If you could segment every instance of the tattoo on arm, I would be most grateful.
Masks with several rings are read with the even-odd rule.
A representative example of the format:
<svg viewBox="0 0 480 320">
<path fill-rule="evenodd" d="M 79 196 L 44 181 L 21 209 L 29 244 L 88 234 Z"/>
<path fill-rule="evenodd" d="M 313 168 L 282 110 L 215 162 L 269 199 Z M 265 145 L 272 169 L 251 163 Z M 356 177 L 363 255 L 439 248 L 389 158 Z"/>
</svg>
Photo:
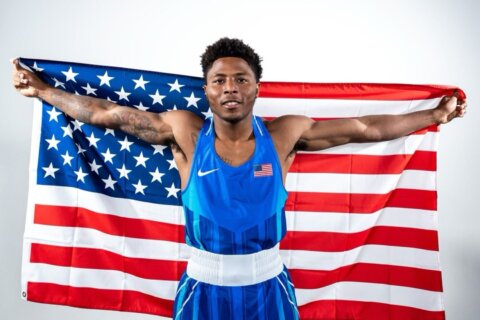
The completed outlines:
<svg viewBox="0 0 480 320">
<path fill-rule="evenodd" d="M 63 111 L 67 114 L 76 119 L 82 122 L 91 123 L 92 118 L 93 114 L 93 98 L 89 97 L 79 96 L 70 94 L 65 92 L 61 90 L 54 90 L 48 100 L 52 104 L 59 107 Z"/>
</svg>

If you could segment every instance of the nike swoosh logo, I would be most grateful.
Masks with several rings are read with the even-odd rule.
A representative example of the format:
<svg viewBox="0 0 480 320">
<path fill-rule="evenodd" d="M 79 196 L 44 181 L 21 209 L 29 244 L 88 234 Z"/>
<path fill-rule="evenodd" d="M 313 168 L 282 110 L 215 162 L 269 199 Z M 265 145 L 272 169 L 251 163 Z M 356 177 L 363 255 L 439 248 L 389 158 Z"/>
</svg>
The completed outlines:
<svg viewBox="0 0 480 320">
<path fill-rule="evenodd" d="M 202 172 L 200 168 L 197 173 L 199 177 L 201 177 L 207 175 L 216 171 L 220 169 L 218 168 L 217 168 L 207 171 Z"/>
</svg>

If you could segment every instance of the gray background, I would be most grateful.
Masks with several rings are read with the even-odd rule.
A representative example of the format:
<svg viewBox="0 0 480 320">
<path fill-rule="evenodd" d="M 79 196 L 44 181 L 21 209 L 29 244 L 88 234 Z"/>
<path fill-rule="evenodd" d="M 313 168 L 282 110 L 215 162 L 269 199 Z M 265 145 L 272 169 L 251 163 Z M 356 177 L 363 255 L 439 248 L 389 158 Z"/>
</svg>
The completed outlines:
<svg viewBox="0 0 480 320">
<path fill-rule="evenodd" d="M 442 127 L 438 171 L 440 245 L 447 317 L 451 319 L 477 319 L 480 312 L 480 231 L 476 201 L 480 195 L 479 151 L 479 139 L 480 59 L 480 3 L 476 1 L 271 1 L 162 1 L 158 0 L 140 1 L 114 0 L 95 1 L 27 0 L 22 1 L 2 0 L 0 4 L 0 153 L 0 247 L 2 259 L 0 266 L 0 319 L 154 319 L 153 316 L 104 311 L 95 311 L 23 302 L 20 298 L 21 247 L 27 196 L 27 178 L 32 115 L 32 101 L 17 94 L 10 83 L 11 68 L 7 59 L 18 56 L 119 66 L 193 75 L 200 75 L 199 56 L 207 45 L 222 36 L 240 37 L 255 48 L 264 59 L 264 80 L 279 81 L 433 83 L 459 85 L 469 96 L 469 111 L 467 117 Z"/>
</svg>

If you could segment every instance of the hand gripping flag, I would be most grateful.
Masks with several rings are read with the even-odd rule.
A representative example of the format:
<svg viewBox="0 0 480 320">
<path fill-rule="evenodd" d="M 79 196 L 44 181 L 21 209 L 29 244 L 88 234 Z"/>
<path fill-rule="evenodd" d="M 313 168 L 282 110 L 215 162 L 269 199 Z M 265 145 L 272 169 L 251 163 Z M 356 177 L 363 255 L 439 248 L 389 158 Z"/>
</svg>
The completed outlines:
<svg viewBox="0 0 480 320">
<path fill-rule="evenodd" d="M 180 199 L 180 181 L 171 151 L 164 145 L 151 145 L 120 131 L 95 127 L 70 118 L 48 103 L 35 101 L 28 206 L 24 242 L 22 273 L 22 296 L 29 301 L 92 308 L 146 313 L 170 317 L 178 280 L 185 268 L 189 253 L 184 237 L 184 222 Z M 438 137 L 438 126 L 431 126 L 402 138 L 386 142 L 345 145 L 318 152 L 299 152 L 286 178 L 286 187 L 289 192 L 286 208 L 288 231 L 281 244 L 281 255 L 292 276 L 302 319 L 445 319 L 437 233 L 436 153 Z M 319 121 L 372 114 L 399 114 L 436 107 L 443 95 L 450 95 L 458 88 L 443 86 L 394 84 L 326 83 L 322 84 L 263 82 L 254 108 L 255 113 L 268 119 L 285 114 L 304 114 Z M 151 112 L 166 112 L 177 109 L 188 110 L 204 118 L 209 113 L 201 78 L 178 75 L 72 63 L 22 59 L 23 64 L 36 72 L 45 81 L 53 86 L 77 94 L 112 100 L 118 104 Z M 269 168 L 260 168 L 264 174 Z"/>
</svg>

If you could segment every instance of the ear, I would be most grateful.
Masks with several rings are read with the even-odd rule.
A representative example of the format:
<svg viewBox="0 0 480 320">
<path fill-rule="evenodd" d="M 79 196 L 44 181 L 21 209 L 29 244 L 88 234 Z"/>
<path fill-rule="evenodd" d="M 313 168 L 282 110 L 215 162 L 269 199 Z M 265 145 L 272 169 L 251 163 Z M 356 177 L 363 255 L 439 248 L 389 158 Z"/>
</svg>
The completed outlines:
<svg viewBox="0 0 480 320">
<path fill-rule="evenodd" d="M 260 85 L 260 82 L 258 82 L 256 88 L 256 96 L 258 97 Z"/>
<path fill-rule="evenodd" d="M 206 85 L 203 85 L 202 88 L 204 91 L 205 96 L 207 96 Z"/>
</svg>

